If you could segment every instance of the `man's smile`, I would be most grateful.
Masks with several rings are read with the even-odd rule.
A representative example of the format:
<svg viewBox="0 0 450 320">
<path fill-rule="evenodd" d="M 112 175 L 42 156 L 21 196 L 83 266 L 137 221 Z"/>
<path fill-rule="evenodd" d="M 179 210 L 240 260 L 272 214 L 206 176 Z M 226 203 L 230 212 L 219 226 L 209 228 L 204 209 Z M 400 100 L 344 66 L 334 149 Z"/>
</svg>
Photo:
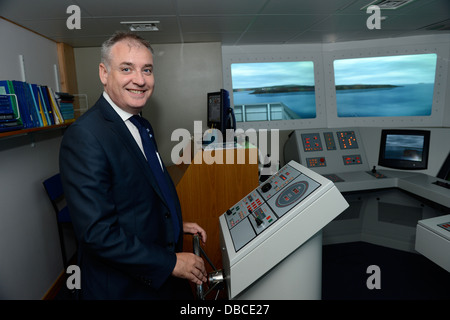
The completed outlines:
<svg viewBox="0 0 450 320">
<path fill-rule="evenodd" d="M 144 93 L 148 90 L 129 89 L 125 89 L 128 91 L 134 94 L 140 94 L 138 95 L 144 94 L 146 94 Z"/>
</svg>

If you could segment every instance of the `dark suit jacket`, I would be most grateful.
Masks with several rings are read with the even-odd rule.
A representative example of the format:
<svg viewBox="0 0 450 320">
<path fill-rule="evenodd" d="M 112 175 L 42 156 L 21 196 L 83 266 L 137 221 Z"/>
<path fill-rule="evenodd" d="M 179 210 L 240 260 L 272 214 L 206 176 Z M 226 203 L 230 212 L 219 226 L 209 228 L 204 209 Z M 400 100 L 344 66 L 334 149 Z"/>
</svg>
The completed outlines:
<svg viewBox="0 0 450 320">
<path fill-rule="evenodd" d="M 75 232 L 79 245 L 78 264 L 81 270 L 81 297 L 89 299 L 170 299 L 181 290 L 176 285 L 180 280 L 171 276 L 176 260 L 175 252 L 182 251 L 182 231 L 175 244 L 172 219 L 177 218 L 182 226 L 181 210 L 173 183 L 165 170 L 173 197 L 176 201 L 177 217 L 171 215 L 147 162 L 124 122 L 102 95 L 96 104 L 66 130 L 62 141 L 60 153 L 60 169 L 65 193 Z"/>
</svg>

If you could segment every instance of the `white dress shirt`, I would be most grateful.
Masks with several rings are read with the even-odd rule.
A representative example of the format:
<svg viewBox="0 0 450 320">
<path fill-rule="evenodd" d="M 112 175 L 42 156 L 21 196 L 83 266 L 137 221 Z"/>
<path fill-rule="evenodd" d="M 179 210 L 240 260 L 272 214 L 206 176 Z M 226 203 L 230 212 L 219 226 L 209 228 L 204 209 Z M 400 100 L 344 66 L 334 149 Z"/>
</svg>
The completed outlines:
<svg viewBox="0 0 450 320">
<path fill-rule="evenodd" d="M 127 112 L 122 109 L 116 105 L 105 91 L 104 90 L 103 95 L 103 96 L 121 118 L 122 119 L 129 130 L 134 139 L 143 153 L 144 157 L 146 157 L 145 154 L 143 146 L 142 141 L 138 128 L 129 120 L 133 115 L 133 114 Z M 159 161 L 162 169 L 164 169 L 163 168 L 160 156 L 158 152 L 156 152 Z"/>
</svg>

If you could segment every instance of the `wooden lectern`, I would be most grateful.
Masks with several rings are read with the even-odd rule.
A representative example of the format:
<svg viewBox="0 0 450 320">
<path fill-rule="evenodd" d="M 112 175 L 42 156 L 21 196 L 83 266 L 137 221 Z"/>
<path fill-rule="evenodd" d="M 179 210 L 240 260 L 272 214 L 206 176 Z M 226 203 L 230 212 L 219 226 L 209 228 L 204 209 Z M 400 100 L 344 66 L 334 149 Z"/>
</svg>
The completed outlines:
<svg viewBox="0 0 450 320">
<path fill-rule="evenodd" d="M 254 189 L 258 186 L 258 161 L 256 148 L 233 148 L 231 149 L 200 150 L 193 157 L 190 164 L 182 164 L 170 166 L 168 170 L 175 184 L 181 205 L 184 222 L 185 221 L 198 223 L 207 233 L 207 242 L 202 248 L 217 269 L 222 269 L 222 259 L 219 232 L 219 217 Z M 192 236 L 185 235 L 184 242 L 184 251 L 193 253 Z M 208 272 L 213 270 L 205 260 Z"/>
</svg>

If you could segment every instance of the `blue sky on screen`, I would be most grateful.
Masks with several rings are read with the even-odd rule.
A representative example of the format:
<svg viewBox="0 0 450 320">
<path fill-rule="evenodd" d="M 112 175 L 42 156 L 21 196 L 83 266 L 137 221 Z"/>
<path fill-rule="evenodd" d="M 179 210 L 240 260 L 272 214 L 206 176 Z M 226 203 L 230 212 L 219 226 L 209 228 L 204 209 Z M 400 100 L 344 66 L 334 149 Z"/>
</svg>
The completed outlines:
<svg viewBox="0 0 450 320">
<path fill-rule="evenodd" d="M 436 67 L 437 54 L 418 54 L 416 55 L 405 55 L 381 57 L 343 59 L 334 61 L 335 81 L 335 85 L 366 84 L 388 84 L 395 85 L 425 83 L 434 83 Z"/>
<path fill-rule="evenodd" d="M 252 63 L 235 63 L 231 65 L 232 81 L 233 89 L 238 89 L 273 86 L 280 85 L 314 85 L 314 67 L 312 61 L 300 61 L 298 62 L 274 62 Z"/>
</svg>

